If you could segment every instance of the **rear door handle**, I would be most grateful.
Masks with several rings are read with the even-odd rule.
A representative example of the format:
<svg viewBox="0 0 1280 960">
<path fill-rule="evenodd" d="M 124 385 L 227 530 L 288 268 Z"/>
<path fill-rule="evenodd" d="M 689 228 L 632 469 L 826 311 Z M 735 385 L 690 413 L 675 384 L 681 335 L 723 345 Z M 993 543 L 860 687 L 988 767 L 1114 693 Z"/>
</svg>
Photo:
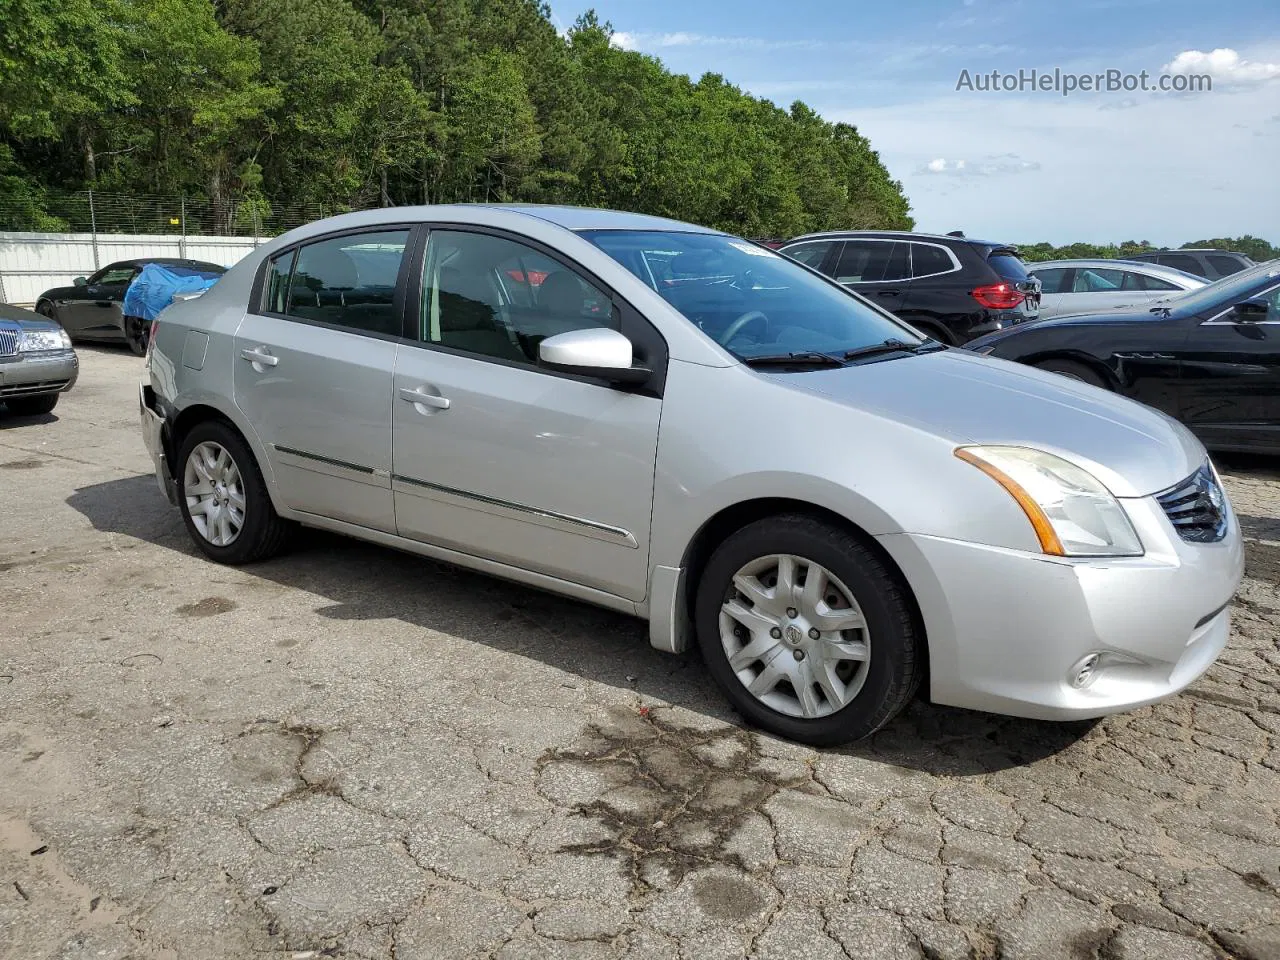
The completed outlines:
<svg viewBox="0 0 1280 960">
<path fill-rule="evenodd" d="M 241 354 L 242 358 L 256 365 L 260 364 L 261 366 L 272 367 L 278 365 L 279 359 L 271 354 L 264 346 L 260 348 L 251 348 L 242 349 Z"/>
<path fill-rule="evenodd" d="M 398 391 L 401 399 L 414 404 L 441 410 L 448 410 L 452 404 L 448 398 L 427 392 L 423 387 L 413 389 L 403 388 Z"/>
<path fill-rule="evenodd" d="M 883 297 L 894 297 L 901 296 L 901 290 L 883 290 L 881 291 L 877 291 L 877 295 Z"/>
</svg>

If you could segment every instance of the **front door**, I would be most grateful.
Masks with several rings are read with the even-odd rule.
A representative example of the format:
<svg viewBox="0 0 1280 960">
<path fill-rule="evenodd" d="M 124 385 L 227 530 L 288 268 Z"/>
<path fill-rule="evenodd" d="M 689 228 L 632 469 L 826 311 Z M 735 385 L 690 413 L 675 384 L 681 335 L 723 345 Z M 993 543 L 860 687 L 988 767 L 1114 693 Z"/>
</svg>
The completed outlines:
<svg viewBox="0 0 1280 960">
<path fill-rule="evenodd" d="M 458 230 L 431 231 L 416 316 L 419 345 L 402 347 L 395 371 L 393 490 L 399 534 L 634 600 L 645 598 L 660 398 L 643 392 L 621 390 L 594 380 L 557 374 L 537 365 L 539 341 L 556 333 L 599 326 L 619 327 L 624 311 L 605 291 L 547 253 L 510 237 Z"/>
<path fill-rule="evenodd" d="M 346 233 L 282 252 L 268 264 L 258 310 L 245 315 L 234 339 L 234 399 L 267 449 L 276 478 L 278 495 L 291 509 L 392 533 L 395 527 L 390 479 L 391 463 L 392 378 L 401 333 L 410 228 Z"/>
<path fill-rule="evenodd" d="M 1254 322 L 1237 321 L 1229 309 L 1192 328 L 1181 349 L 1182 419 L 1210 446 L 1231 447 L 1275 446 L 1280 443 L 1280 285 L 1258 295 L 1269 303 L 1266 319 Z"/>
<path fill-rule="evenodd" d="M 77 289 L 76 299 L 66 301 L 58 308 L 59 319 L 70 336 L 90 338 L 117 337 L 123 332 L 122 303 L 129 285 L 140 269 L 129 262 L 107 266 L 90 277 L 86 286 Z"/>
</svg>

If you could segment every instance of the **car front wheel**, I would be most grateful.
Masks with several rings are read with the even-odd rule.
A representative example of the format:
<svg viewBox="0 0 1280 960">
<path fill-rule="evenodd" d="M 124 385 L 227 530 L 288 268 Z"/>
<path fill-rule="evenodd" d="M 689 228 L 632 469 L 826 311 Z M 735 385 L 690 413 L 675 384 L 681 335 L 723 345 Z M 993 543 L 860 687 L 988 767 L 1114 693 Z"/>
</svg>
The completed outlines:
<svg viewBox="0 0 1280 960">
<path fill-rule="evenodd" d="M 53 393 L 33 396 L 13 397 L 3 401 L 8 408 L 10 413 L 16 416 L 34 416 L 50 413 L 55 407 L 59 398 L 59 394 Z"/>
<path fill-rule="evenodd" d="M 294 525 L 278 516 L 274 509 L 260 471 L 248 446 L 234 429 L 222 422 L 208 421 L 194 427 L 184 438 L 179 451 L 178 500 L 185 524 L 194 542 L 211 559 L 222 564 L 237 565 L 267 559 L 283 548 Z"/>
<path fill-rule="evenodd" d="M 923 646 L 904 587 L 882 560 L 858 538 L 842 528 L 802 514 L 761 519 L 731 536 L 714 552 L 701 578 L 695 604 L 697 638 L 708 668 L 738 711 L 758 726 L 787 738 L 816 745 L 832 745 L 866 737 L 888 723 L 912 698 L 923 676 Z"/>
</svg>

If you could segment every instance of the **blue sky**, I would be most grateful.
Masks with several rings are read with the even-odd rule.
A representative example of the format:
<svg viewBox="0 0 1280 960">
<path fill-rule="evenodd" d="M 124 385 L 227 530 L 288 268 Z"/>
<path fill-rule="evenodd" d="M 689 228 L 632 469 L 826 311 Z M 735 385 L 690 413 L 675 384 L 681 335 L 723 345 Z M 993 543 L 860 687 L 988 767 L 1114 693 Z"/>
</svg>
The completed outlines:
<svg viewBox="0 0 1280 960">
<path fill-rule="evenodd" d="M 747 91 L 785 105 L 802 99 L 829 119 L 853 123 L 870 139 L 894 177 L 903 182 L 920 230 L 957 230 L 1016 242 L 1144 239 L 1163 244 L 1250 233 L 1280 244 L 1280 0 L 895 0 L 888 2 L 721 0 L 599 0 L 591 4 L 553 0 L 553 17 L 565 28 L 588 7 L 613 24 L 616 45 L 659 56 L 670 69 L 695 76 L 714 71 Z M 1015 73 L 1020 69 L 1088 74 L 1105 71 L 1211 75 L 1213 90 L 1195 93 L 956 91 L 961 71 Z"/>
</svg>

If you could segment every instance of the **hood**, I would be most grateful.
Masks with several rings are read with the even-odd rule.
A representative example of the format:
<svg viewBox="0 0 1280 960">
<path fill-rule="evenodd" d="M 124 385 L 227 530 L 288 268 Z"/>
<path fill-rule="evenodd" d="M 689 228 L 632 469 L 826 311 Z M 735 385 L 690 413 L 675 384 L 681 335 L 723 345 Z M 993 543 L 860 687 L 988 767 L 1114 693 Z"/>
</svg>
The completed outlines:
<svg viewBox="0 0 1280 960">
<path fill-rule="evenodd" d="M 1159 315 L 1152 313 L 1150 303 L 1134 306 L 1118 307 L 1110 310 L 1087 313 L 1058 315 L 1050 318 L 1021 322 L 967 342 L 962 347 L 967 350 L 976 350 L 996 344 L 1030 330 L 1041 331 L 1054 328 L 1156 322 L 1163 318 Z"/>
<path fill-rule="evenodd" d="M 827 397 L 847 405 L 930 432 L 956 444 L 1002 444 L 1034 447 L 1063 457 L 1090 471 L 1118 497 L 1137 497 L 1159 492 L 1183 480 L 1203 464 L 1207 455 L 1202 445 L 1183 425 L 1155 409 L 1051 372 L 954 349 L 844 368 L 768 375 L 778 383 Z"/>
<path fill-rule="evenodd" d="M 51 329 L 60 329 L 60 325 L 55 321 L 34 312 L 8 304 L 0 304 L 0 323 L 11 327 L 15 324 L 21 328 L 34 330 Z"/>
</svg>

